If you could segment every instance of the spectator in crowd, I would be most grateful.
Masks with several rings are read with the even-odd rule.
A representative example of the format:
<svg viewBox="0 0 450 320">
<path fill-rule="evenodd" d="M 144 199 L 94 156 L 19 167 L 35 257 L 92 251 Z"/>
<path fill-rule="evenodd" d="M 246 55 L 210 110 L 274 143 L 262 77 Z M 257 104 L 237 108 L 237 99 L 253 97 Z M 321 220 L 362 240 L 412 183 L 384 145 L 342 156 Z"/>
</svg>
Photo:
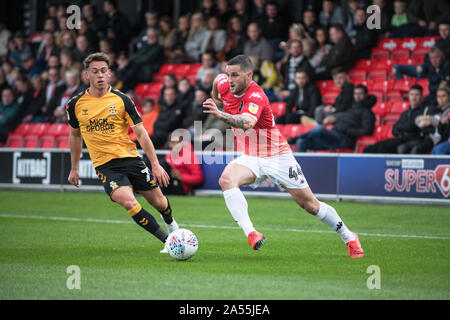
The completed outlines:
<svg viewBox="0 0 450 320">
<path fill-rule="evenodd" d="M 251 56 L 249 57 L 253 64 L 253 79 L 264 91 L 268 98 L 270 102 L 276 101 L 277 99 L 276 93 L 283 88 L 283 79 L 276 68 L 274 63 L 271 61 L 262 61 L 256 56 Z"/>
<path fill-rule="evenodd" d="M 22 67 L 24 73 L 28 75 L 29 77 L 33 77 L 35 75 L 39 75 L 45 70 L 45 66 L 42 60 L 36 60 L 32 54 L 31 53 L 27 53 L 22 55 L 21 67 Z"/>
<path fill-rule="evenodd" d="M 213 68 L 216 72 L 218 75 L 221 71 L 220 68 L 220 64 L 216 61 L 215 55 L 213 51 L 205 51 L 201 56 L 201 62 L 202 66 L 198 69 L 196 77 L 196 82 L 200 82 L 203 77 L 204 72 L 206 69 Z"/>
<path fill-rule="evenodd" d="M 160 89 L 160 93 L 158 103 L 159 104 L 161 105 L 164 104 L 164 93 L 166 88 L 174 88 L 176 91 L 178 86 L 177 87 L 178 82 L 175 74 L 173 73 L 169 73 L 165 75 L 164 74 L 163 83 L 163 84 Z"/>
<path fill-rule="evenodd" d="M 3 89 L 10 88 L 10 86 L 7 80 L 7 78 L 4 70 L 1 67 L 0 72 L 0 93 Z M 3 68 L 3 65 L 2 66 Z"/>
<path fill-rule="evenodd" d="M 168 138 L 173 130 L 181 127 L 183 116 L 183 111 L 178 102 L 177 97 L 177 92 L 176 88 L 172 87 L 167 87 L 164 91 L 163 96 L 163 100 L 161 106 L 161 110 L 157 119 L 154 124 L 154 130 L 153 135 L 150 136 L 151 139 L 155 148 L 160 148 L 166 144 Z"/>
<path fill-rule="evenodd" d="M 429 108 L 427 106 L 423 114 L 417 116 L 415 120 L 416 124 L 421 130 L 420 137 L 416 140 L 412 140 L 398 146 L 399 153 L 406 154 L 408 153 L 413 154 L 427 154 L 431 152 L 434 146 L 441 142 L 448 140 L 448 119 L 450 115 L 450 89 L 446 86 L 442 86 L 437 91 L 437 106 Z"/>
<path fill-rule="evenodd" d="M 242 25 L 242 30 L 246 30 L 247 25 L 250 21 L 250 17 L 249 2 L 246 0 L 236 0 L 234 3 L 234 16 L 236 16 L 241 23 Z M 230 24 L 230 21 L 226 22 Z M 232 17 L 230 17 L 231 21 Z"/>
<path fill-rule="evenodd" d="M 227 38 L 225 46 L 223 50 L 217 54 L 217 58 L 220 62 L 229 60 L 235 56 L 243 53 L 245 41 L 246 41 L 244 33 L 244 25 L 239 16 L 233 15 L 228 23 L 227 32 Z"/>
<path fill-rule="evenodd" d="M 168 145 L 171 151 L 166 155 L 164 160 L 161 162 L 161 166 L 169 173 L 171 177 L 169 185 L 166 187 L 161 187 L 163 194 L 172 194 L 187 195 L 191 193 L 194 188 L 200 185 L 204 182 L 204 177 L 199 160 L 195 154 L 193 146 L 188 141 L 183 141 L 182 136 L 177 139 L 173 139 L 169 140 Z"/>
<path fill-rule="evenodd" d="M 356 59 L 367 59 L 371 57 L 371 53 L 372 49 L 376 46 L 377 42 L 377 34 L 375 30 L 369 29 L 367 27 L 366 20 L 366 11 L 362 8 L 357 8 L 355 16 L 356 24 L 354 25 L 355 35 L 351 40 L 354 46 L 356 54 Z"/>
<path fill-rule="evenodd" d="M 45 62 L 46 65 L 52 55 L 59 55 L 59 49 L 56 45 L 55 40 L 55 38 L 52 32 L 44 32 L 43 36 L 43 40 L 40 45 L 37 52 L 36 56 L 38 60 Z"/>
<path fill-rule="evenodd" d="M 10 30 L 7 29 L 5 23 L 1 22 L 0 23 L 0 59 L 1 59 L 7 55 L 8 51 L 8 41 L 12 34 Z"/>
<path fill-rule="evenodd" d="M 58 91 L 58 87 L 64 85 L 64 81 L 65 80 L 61 79 L 59 69 L 54 67 L 50 67 L 47 72 L 47 80 L 45 88 L 45 103 L 42 109 L 43 118 L 43 122 L 49 121 L 50 114 L 48 113 L 51 102 L 56 95 Z"/>
<path fill-rule="evenodd" d="M 25 36 L 21 31 L 17 31 L 12 39 L 13 40 L 8 43 L 8 48 L 9 54 L 8 59 L 12 62 L 14 66 L 20 66 L 22 59 L 22 55 L 26 54 L 30 54 L 32 51 L 30 47 L 27 43 Z"/>
<path fill-rule="evenodd" d="M 123 92 L 126 92 L 135 88 L 139 81 L 138 76 L 139 71 L 139 67 L 129 59 L 126 52 L 120 52 L 116 60 L 117 64 L 117 68 L 115 71 L 118 81 L 120 81 L 122 85 L 121 87 Z"/>
<path fill-rule="evenodd" d="M 159 43 L 164 49 L 164 55 L 167 60 L 170 57 L 169 52 L 170 49 L 173 45 L 175 41 L 175 37 L 176 31 L 172 26 L 171 19 L 167 16 L 162 16 L 159 22 L 160 29 Z"/>
<path fill-rule="evenodd" d="M 411 33 L 418 32 L 418 25 L 411 23 L 411 17 L 408 17 L 406 10 L 407 4 L 405 0 L 395 0 L 393 5 L 394 9 L 394 13 L 392 16 L 390 26 L 388 29 L 388 33 L 389 37 L 393 38 L 402 37 L 407 37 L 411 35 Z"/>
<path fill-rule="evenodd" d="M 114 0 L 105 0 L 103 8 L 107 16 L 107 30 L 106 37 L 111 41 L 113 52 L 119 52 L 128 49 L 128 41 L 130 37 L 131 32 L 131 28 L 127 17 L 121 12 L 117 8 L 117 2 Z"/>
<path fill-rule="evenodd" d="M 97 14 L 96 9 L 92 4 L 88 3 L 87 3 L 83 5 L 82 10 L 83 17 L 87 22 L 89 26 L 98 38 L 101 38 L 105 36 L 106 24 L 106 16 L 101 15 Z"/>
<path fill-rule="evenodd" d="M 205 25 L 204 15 L 200 12 L 197 12 L 192 15 L 191 24 L 188 37 L 185 46 L 185 50 L 188 55 L 192 58 L 194 62 L 199 62 L 202 51 L 202 46 L 208 30 Z"/>
<path fill-rule="evenodd" d="M 376 97 L 367 94 L 367 88 L 363 85 L 357 85 L 354 89 L 354 100 L 350 109 L 339 115 L 331 115 L 327 117 L 325 123 L 334 125 L 331 129 L 327 129 L 323 126 L 318 126 L 306 133 L 298 137 L 296 141 L 298 152 L 305 152 L 309 150 L 344 149 L 354 149 L 357 137 L 359 137 L 372 134 L 375 122 L 375 117 L 371 109 L 376 102 Z"/>
<path fill-rule="evenodd" d="M 1 91 L 0 112 L 0 143 L 5 143 L 7 139 L 9 133 L 15 129 L 16 119 L 19 114 L 20 110 L 19 103 L 15 102 L 13 90 L 10 88 L 6 88 Z"/>
<path fill-rule="evenodd" d="M 346 34 L 342 26 L 338 24 L 336 25 L 334 24 L 330 26 L 329 33 L 330 40 L 333 45 L 328 54 L 324 56 L 325 65 L 329 71 L 337 67 L 342 67 L 345 71 L 349 71 L 353 67 L 356 60 L 356 55 L 354 47 L 350 39 Z"/>
<path fill-rule="evenodd" d="M 262 21 L 261 27 L 263 36 L 271 43 L 274 48 L 278 48 L 278 44 L 284 39 L 288 29 L 288 25 L 286 23 L 286 18 L 281 15 L 278 4 L 273 1 L 271 1 L 266 4 L 265 11 L 265 16 Z"/>
<path fill-rule="evenodd" d="M 283 78 L 284 88 L 278 94 L 278 100 L 285 100 L 292 90 L 294 90 L 296 86 L 295 81 L 295 72 L 298 68 L 302 68 L 307 72 L 310 79 L 314 78 L 314 70 L 309 63 L 307 58 L 303 54 L 303 45 L 301 41 L 293 39 L 289 41 L 287 45 L 287 50 L 288 54 L 285 62 L 281 64 L 280 68 L 280 72 Z"/>
<path fill-rule="evenodd" d="M 73 51 L 76 47 L 76 33 L 70 30 L 65 30 L 67 31 L 62 32 L 60 38 L 59 47 L 63 50 L 65 49 Z M 56 39 L 57 43 L 58 43 L 58 38 Z"/>
<path fill-rule="evenodd" d="M 203 88 L 201 89 L 208 91 L 206 92 L 211 92 L 214 79 L 218 74 L 215 69 L 211 68 L 207 68 L 204 72 L 202 77 L 200 81 L 196 81 L 196 88 Z"/>
<path fill-rule="evenodd" d="M 262 61 L 274 61 L 274 50 L 272 46 L 268 40 L 262 36 L 262 31 L 258 24 L 253 22 L 248 25 L 247 29 L 247 33 L 249 40 L 246 41 L 244 47 L 244 54 L 248 56 L 256 55 Z"/>
<path fill-rule="evenodd" d="M 217 12 L 216 16 L 218 19 L 219 24 L 218 28 L 223 29 L 225 29 L 227 24 L 231 17 L 233 13 L 229 0 L 217 0 Z"/>
<path fill-rule="evenodd" d="M 51 34 L 55 35 L 57 31 L 56 24 L 56 16 L 55 18 L 49 17 L 47 17 L 44 21 L 43 29 L 43 33 L 48 32 L 53 33 Z"/>
<path fill-rule="evenodd" d="M 144 98 L 142 104 L 142 114 L 141 116 L 144 128 L 145 128 L 149 136 L 153 135 L 154 129 L 154 124 L 159 115 L 160 111 L 160 107 L 157 103 L 156 105 L 154 100 L 149 98 Z M 137 141 L 137 139 L 133 131 L 132 130 L 129 134 L 130 140 L 135 141 Z"/>
<path fill-rule="evenodd" d="M 265 10 L 266 0 L 253 0 L 252 7 L 251 15 L 250 18 L 250 22 L 255 22 L 259 24 L 262 24 L 262 22 L 265 16 Z"/>
<path fill-rule="evenodd" d="M 28 106 L 28 108 L 24 111 L 24 115 L 22 121 L 27 123 L 29 122 L 36 123 L 43 122 L 47 121 L 45 112 L 46 112 L 45 106 L 46 100 L 45 82 L 40 75 L 34 75 L 31 79 L 32 86 L 33 90 L 33 98 Z"/>
<path fill-rule="evenodd" d="M 88 38 L 84 35 L 78 35 L 76 39 L 76 47 L 74 51 L 74 55 L 76 60 L 82 63 L 86 57 L 90 54 L 94 52 L 93 48 L 89 46 Z"/>
<path fill-rule="evenodd" d="M 411 22 L 419 25 L 424 31 L 423 35 L 433 35 L 437 34 L 437 28 L 439 22 L 447 20 L 448 18 L 449 7 L 446 1 L 434 0 L 429 0 L 425 1 L 421 0 L 410 0 L 408 6 L 407 13 L 410 18 Z"/>
<path fill-rule="evenodd" d="M 423 103 L 423 88 L 419 85 L 412 85 L 409 91 L 408 98 L 409 98 L 410 108 L 402 113 L 400 117 L 394 125 L 392 129 L 393 138 L 380 141 L 365 148 L 363 152 L 366 153 L 399 153 L 398 147 L 403 144 L 416 139 L 420 136 L 420 129 L 416 124 L 415 120 L 417 116 L 424 114 L 425 108 L 426 107 Z"/>
<path fill-rule="evenodd" d="M 78 31 L 78 36 L 82 35 L 86 37 L 88 43 L 88 47 L 94 52 L 98 50 L 98 38 L 96 34 L 92 29 L 87 20 L 88 19 L 82 18 L 80 21 L 80 27 Z"/>
<path fill-rule="evenodd" d="M 195 89 L 191 84 L 189 79 L 187 78 L 183 78 L 178 81 L 177 86 L 178 96 L 178 100 L 183 111 L 184 112 L 187 110 L 194 99 L 195 93 Z"/>
<path fill-rule="evenodd" d="M 224 29 L 220 29 L 220 23 L 217 17 L 213 16 L 208 19 L 207 24 L 207 31 L 205 32 L 203 41 L 200 48 L 200 53 L 202 54 L 208 50 L 217 53 L 223 50 L 225 46 L 226 42 L 226 32 Z"/>
<path fill-rule="evenodd" d="M 329 77 L 329 74 L 326 68 L 324 57 L 331 51 L 332 45 L 328 41 L 327 32 L 325 28 L 321 27 L 316 29 L 315 39 L 317 44 L 316 49 L 309 60 L 310 65 L 313 67 L 316 80 L 323 80 Z"/>
<path fill-rule="evenodd" d="M 438 27 L 440 38 L 435 42 L 435 46 L 437 47 L 444 53 L 447 60 L 450 59 L 450 24 L 449 20 L 447 20 L 439 23 Z"/>
<path fill-rule="evenodd" d="M 214 0 L 202 0 L 201 8 L 200 9 L 200 13 L 202 13 L 203 18 L 207 20 L 209 17 L 213 16 L 217 16 L 217 8 Z"/>
<path fill-rule="evenodd" d="M 323 27 L 327 28 L 332 25 L 337 24 L 346 25 L 346 18 L 345 13 L 342 7 L 338 5 L 332 0 L 322 0 L 322 9 L 319 14 L 319 22 Z"/>
<path fill-rule="evenodd" d="M 352 106 L 354 94 L 354 85 L 349 81 L 347 72 L 342 68 L 338 67 L 334 69 L 333 68 L 332 73 L 333 81 L 336 87 L 340 88 L 340 92 L 334 103 L 335 104 L 328 104 L 322 105 L 316 108 L 315 113 L 315 119 L 320 125 L 327 116 L 332 115 L 336 116 L 338 114 L 344 112 Z"/>
<path fill-rule="evenodd" d="M 145 27 L 141 30 L 139 34 L 132 39 L 129 50 L 130 54 L 134 53 L 143 47 L 147 42 L 147 30 L 150 29 L 155 29 L 159 30 L 159 20 L 158 15 L 155 11 L 150 11 L 145 13 L 145 23 L 146 23 Z"/>
<path fill-rule="evenodd" d="M 316 85 L 311 82 L 308 73 L 305 69 L 300 68 L 295 71 L 295 87 L 291 92 L 287 99 L 286 112 L 284 115 L 280 116 L 276 119 L 276 123 L 281 124 L 291 124 L 289 123 L 297 124 L 301 123 L 305 125 L 314 123 L 310 120 L 314 118 L 314 114 L 315 108 L 321 105 L 322 100 L 320 92 Z"/>
<path fill-rule="evenodd" d="M 311 38 L 315 38 L 316 31 L 319 26 L 317 22 L 315 11 L 308 9 L 303 12 L 303 25 L 306 31 L 307 31 Z"/>
<path fill-rule="evenodd" d="M 356 32 L 355 28 L 357 25 L 357 17 L 356 17 L 358 8 L 359 10 L 360 6 L 361 5 L 360 0 L 348 0 L 347 5 L 343 7 L 343 9 L 345 17 L 344 21 L 346 24 L 344 25 L 344 29 L 346 33 L 350 38 L 354 38 L 356 36 Z"/>
<path fill-rule="evenodd" d="M 81 62 L 75 60 L 73 51 L 71 51 L 67 49 L 63 49 L 60 54 L 60 58 L 61 68 L 60 67 L 61 76 L 65 78 L 66 72 L 69 70 L 76 69 L 80 75 L 82 73 L 83 67 Z"/>
<path fill-rule="evenodd" d="M 17 96 L 17 103 L 19 104 L 21 121 L 23 121 L 25 115 L 31 104 L 33 100 L 34 92 L 32 85 L 28 77 L 19 74 L 15 80 L 15 86 L 17 93 L 16 98 Z"/>
<path fill-rule="evenodd" d="M 168 62 L 175 63 L 180 63 L 191 62 L 187 55 L 184 48 L 189 34 L 190 23 L 189 16 L 185 15 L 178 18 L 178 26 L 175 32 L 174 41 L 173 45 L 168 49 L 167 56 Z"/>
<path fill-rule="evenodd" d="M 196 138 L 193 136 L 197 133 L 194 131 L 194 121 L 200 121 L 202 122 L 206 120 L 207 114 L 203 112 L 203 102 L 209 98 L 209 93 L 203 89 L 199 88 L 195 89 L 194 98 L 189 104 L 185 110 L 185 115 L 184 119 L 182 123 L 182 127 L 188 129 L 189 133 L 190 133 L 191 137 Z"/>
<path fill-rule="evenodd" d="M 159 45 L 158 40 L 158 31 L 155 29 L 147 29 L 147 40 L 146 44 L 139 49 L 136 53 L 130 55 L 129 58 L 132 62 L 138 65 L 141 70 L 140 77 L 140 81 L 144 82 L 148 82 L 152 79 L 152 75 L 158 71 L 163 63 L 164 56 L 163 53 L 163 47 Z"/>
<path fill-rule="evenodd" d="M 388 4 L 387 6 L 385 0 L 372 0 L 372 5 L 374 5 L 378 7 L 380 11 L 379 19 L 380 23 L 380 29 L 377 29 L 377 32 L 380 39 L 385 38 L 389 36 L 389 33 L 386 31 L 389 29 L 392 16 L 392 7 Z"/>
<path fill-rule="evenodd" d="M 421 77 L 429 79 L 428 84 L 428 88 L 430 93 L 426 100 L 429 103 L 435 101 L 436 93 L 437 89 L 442 82 L 446 83 L 447 86 L 450 86 L 450 61 L 445 59 L 444 53 L 437 47 L 432 47 L 428 53 L 429 61 L 425 61 L 424 65 L 419 65 L 417 70 L 420 76 Z"/>
<path fill-rule="evenodd" d="M 431 137 L 434 143 L 438 143 L 432 148 L 432 154 L 437 154 L 441 155 L 445 154 L 450 155 L 450 110 L 449 106 L 450 102 L 450 89 L 445 86 L 438 88 L 437 95 L 437 99 L 439 107 L 441 111 L 438 122 L 437 127 L 438 132 Z M 431 120 L 432 125 L 436 127 L 436 117 Z M 438 137 L 440 140 L 438 141 Z"/>
<path fill-rule="evenodd" d="M 71 98 L 87 88 L 81 83 L 80 78 L 80 72 L 76 69 L 71 69 L 66 71 L 65 76 L 65 85 L 63 86 L 64 90 L 60 90 L 58 96 L 55 95 L 55 104 L 52 104 L 51 108 L 47 111 L 52 113 L 50 122 L 65 123 L 66 121 L 66 116 L 65 107 L 70 98 Z"/>
</svg>

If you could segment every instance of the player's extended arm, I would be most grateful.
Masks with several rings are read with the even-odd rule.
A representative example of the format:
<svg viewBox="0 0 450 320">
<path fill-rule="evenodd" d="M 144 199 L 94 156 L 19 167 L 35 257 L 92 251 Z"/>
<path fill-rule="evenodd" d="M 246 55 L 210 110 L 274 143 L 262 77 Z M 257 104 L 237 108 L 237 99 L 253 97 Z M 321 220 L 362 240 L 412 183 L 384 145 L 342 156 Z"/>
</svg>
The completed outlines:
<svg viewBox="0 0 450 320">
<path fill-rule="evenodd" d="M 132 127 L 132 129 L 137 139 L 143 150 L 147 156 L 151 164 L 152 168 L 152 173 L 155 178 L 159 184 L 166 187 L 169 183 L 170 178 L 166 171 L 160 166 L 155 150 L 153 143 L 149 137 L 147 132 L 142 124 Z"/>
<path fill-rule="evenodd" d="M 208 99 L 203 103 L 204 111 L 202 112 L 213 114 L 217 118 L 225 122 L 231 126 L 235 128 L 240 128 L 245 130 L 252 129 L 255 125 L 257 121 L 251 116 L 246 114 L 240 114 L 232 115 L 218 109 L 216 104 L 213 99 Z"/>
<path fill-rule="evenodd" d="M 68 180 L 71 184 L 77 187 L 79 186 L 79 174 L 78 172 L 79 162 L 82 150 L 82 138 L 81 134 L 80 129 L 71 128 L 69 137 L 69 141 L 71 160 L 71 170 L 69 175 Z"/>
</svg>

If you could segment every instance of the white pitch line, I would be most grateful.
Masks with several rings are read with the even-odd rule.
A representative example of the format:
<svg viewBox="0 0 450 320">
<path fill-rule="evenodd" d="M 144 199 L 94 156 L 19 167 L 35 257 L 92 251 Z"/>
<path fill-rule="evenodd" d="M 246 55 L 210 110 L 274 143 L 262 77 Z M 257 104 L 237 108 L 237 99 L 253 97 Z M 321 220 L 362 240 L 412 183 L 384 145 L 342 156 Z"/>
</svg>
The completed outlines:
<svg viewBox="0 0 450 320">
<path fill-rule="evenodd" d="M 0 218 L 10 218 L 33 219 L 47 220 L 64 221 L 89 222 L 100 223 L 125 224 L 134 224 L 134 221 L 118 220 L 110 220 L 87 218 L 62 217 L 52 216 L 21 215 L 19 214 L 0 214 Z M 427 239 L 450 240 L 450 237 L 427 235 L 415 235 L 393 234 L 370 233 L 358 232 L 358 235 L 373 237 L 383 237 L 406 238 Z M 276 228 L 267 228 L 263 227 L 259 230 L 290 232 L 303 233 L 328 233 L 333 234 L 336 232 L 330 231 L 318 230 L 298 229 L 286 228 L 288 229 Z M 233 226 L 218 226 L 212 225 L 190 224 L 183 224 L 184 227 L 204 228 L 215 229 L 240 229 L 239 227 Z"/>
</svg>

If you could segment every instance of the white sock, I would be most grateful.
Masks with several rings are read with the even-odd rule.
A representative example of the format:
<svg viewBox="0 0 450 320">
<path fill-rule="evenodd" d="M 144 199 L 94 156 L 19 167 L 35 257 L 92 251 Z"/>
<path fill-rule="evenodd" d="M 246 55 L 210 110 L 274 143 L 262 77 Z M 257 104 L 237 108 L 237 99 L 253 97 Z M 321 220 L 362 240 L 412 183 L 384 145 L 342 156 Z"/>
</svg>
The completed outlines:
<svg viewBox="0 0 450 320">
<path fill-rule="evenodd" d="M 327 203 L 320 202 L 320 207 L 319 212 L 315 215 L 319 220 L 326 224 L 338 233 L 342 240 L 346 243 L 355 239 L 353 234 L 345 225 L 342 220 L 337 213 L 334 208 L 326 204 Z"/>
<path fill-rule="evenodd" d="M 235 220 L 244 232 L 247 237 L 250 232 L 255 231 L 252 222 L 251 223 L 248 213 L 248 205 L 246 200 L 243 194 L 239 188 L 234 188 L 223 191 L 224 198 L 228 209 Z"/>
</svg>

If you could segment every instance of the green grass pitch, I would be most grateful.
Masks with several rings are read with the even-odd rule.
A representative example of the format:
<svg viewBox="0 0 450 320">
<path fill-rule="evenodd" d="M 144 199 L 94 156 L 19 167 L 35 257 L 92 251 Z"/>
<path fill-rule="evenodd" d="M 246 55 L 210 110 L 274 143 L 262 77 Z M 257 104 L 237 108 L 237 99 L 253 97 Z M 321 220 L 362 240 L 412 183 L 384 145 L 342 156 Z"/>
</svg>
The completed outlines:
<svg viewBox="0 0 450 320">
<path fill-rule="evenodd" d="M 450 207 L 348 203 L 332 203 L 349 228 L 359 234 L 366 256 L 361 259 L 350 259 L 346 253 L 346 247 L 334 232 L 298 207 L 292 200 L 280 199 L 248 198 L 250 215 L 256 228 L 265 234 L 267 240 L 261 252 L 251 250 L 243 233 L 232 219 L 221 197 L 170 197 L 175 216 L 180 226 L 192 230 L 199 238 L 199 251 L 190 261 L 177 261 L 159 252 L 162 248 L 162 244 L 134 223 L 125 210 L 111 202 L 104 193 L 7 191 L 0 189 L 0 299 L 237 299 L 450 299 Z M 67 273 L 67 267 L 77 265 L 81 271 L 80 289 L 68 290 L 66 283 L 71 274 Z M 373 264 L 380 269 L 381 289 L 368 289 L 367 282 L 372 273 L 367 272 Z M 139 197 L 140 204 L 149 209 L 143 198 Z M 161 224 L 162 219 L 151 210 Z"/>
</svg>

